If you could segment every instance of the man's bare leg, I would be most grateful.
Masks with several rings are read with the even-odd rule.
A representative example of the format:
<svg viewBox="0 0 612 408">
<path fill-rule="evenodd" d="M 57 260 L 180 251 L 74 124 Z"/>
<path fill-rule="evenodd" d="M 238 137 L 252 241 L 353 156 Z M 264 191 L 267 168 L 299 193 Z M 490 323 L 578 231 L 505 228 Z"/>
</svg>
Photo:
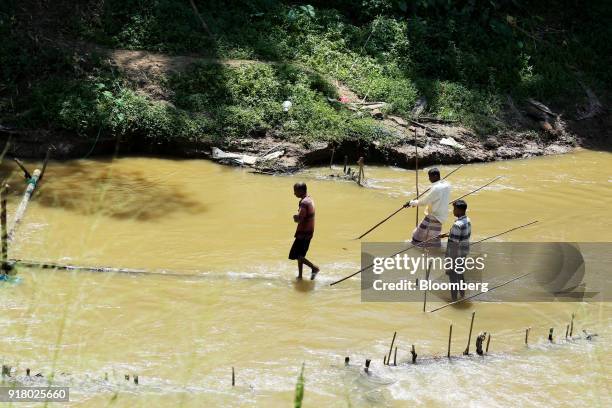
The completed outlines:
<svg viewBox="0 0 612 408">
<path fill-rule="evenodd" d="M 301 261 L 309 267 L 310 267 L 312 271 L 311 276 L 311 280 L 314 280 L 316 276 L 320 269 L 315 265 L 304 257 L 299 259 L 301 260 Z"/>
<path fill-rule="evenodd" d="M 303 265 L 303 259 L 305 258 L 299 258 L 297 259 L 298 267 L 298 274 L 297 279 L 300 280 L 302 279 Z"/>
</svg>

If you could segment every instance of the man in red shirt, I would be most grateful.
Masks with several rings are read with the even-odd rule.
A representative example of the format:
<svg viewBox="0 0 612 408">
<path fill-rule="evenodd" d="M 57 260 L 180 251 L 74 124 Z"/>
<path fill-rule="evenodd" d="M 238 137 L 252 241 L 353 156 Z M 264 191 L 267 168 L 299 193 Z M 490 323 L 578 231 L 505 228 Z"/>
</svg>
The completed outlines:
<svg viewBox="0 0 612 408">
<path fill-rule="evenodd" d="M 293 216 L 293 220 L 297 223 L 294 242 L 290 250 L 289 259 L 298 261 L 298 274 L 297 279 L 302 279 L 303 263 L 312 269 L 311 280 L 314 280 L 320 269 L 305 258 L 312 238 L 314 233 L 315 219 L 315 212 L 314 203 L 311 197 L 307 195 L 307 188 L 306 184 L 301 182 L 294 184 L 294 195 L 300 199 L 299 204 L 298 213 Z"/>
</svg>

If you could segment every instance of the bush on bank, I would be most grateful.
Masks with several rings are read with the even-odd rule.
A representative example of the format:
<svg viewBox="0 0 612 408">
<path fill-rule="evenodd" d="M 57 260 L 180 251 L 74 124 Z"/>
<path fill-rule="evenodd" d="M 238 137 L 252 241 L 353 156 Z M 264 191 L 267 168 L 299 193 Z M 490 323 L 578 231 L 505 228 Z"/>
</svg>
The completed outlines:
<svg viewBox="0 0 612 408">
<path fill-rule="evenodd" d="M 82 57 L 66 47 L 55 47 L 30 32 L 38 2 L 9 0 L 0 5 L 0 121 L 20 126 L 61 128 L 92 138 L 104 131 L 128 137 L 163 139 L 218 140 L 265 132 L 299 142 L 342 140 L 347 138 L 384 139 L 388 135 L 372 120 L 359 117 L 326 101 L 337 96 L 334 80 L 343 82 L 362 98 L 387 101 L 387 112 L 407 116 L 420 96 L 428 97 L 427 115 L 458 120 L 486 136 L 505 126 L 500 117 L 508 94 L 518 101 L 531 97 L 562 106 L 573 106 L 583 95 L 576 75 L 596 89 L 608 90 L 610 82 L 611 28 L 605 21 L 612 15 L 610 4 L 601 0 L 580 4 L 566 0 L 552 0 L 545 3 L 471 0 L 466 2 L 367 0 L 358 3 L 342 0 L 294 2 L 271 0 L 231 0 L 224 2 L 195 1 L 215 37 L 209 38 L 188 2 L 175 0 L 123 0 L 56 2 L 55 8 L 43 10 L 52 24 L 34 28 L 57 35 L 113 47 L 157 51 L 173 54 L 196 54 L 217 59 L 254 59 L 268 63 L 202 64 L 161 82 L 169 97 L 163 101 L 150 98 L 118 71 L 107 66 L 103 56 Z M 292 100 L 293 110 L 284 115 L 281 105 L 284 100 Z"/>
</svg>

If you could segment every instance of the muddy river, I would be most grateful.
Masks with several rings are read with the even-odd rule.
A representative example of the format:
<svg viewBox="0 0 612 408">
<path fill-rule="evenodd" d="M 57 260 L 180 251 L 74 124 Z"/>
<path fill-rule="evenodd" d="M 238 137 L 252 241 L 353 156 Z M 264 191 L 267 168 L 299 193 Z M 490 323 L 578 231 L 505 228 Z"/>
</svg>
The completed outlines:
<svg viewBox="0 0 612 408">
<path fill-rule="evenodd" d="M 12 258 L 91 266 L 112 266 L 184 274 L 180 276 L 66 271 L 19 267 L 19 282 L 0 283 L 0 360 L 13 367 L 14 375 L 23 376 L 26 368 L 45 374 L 44 381 L 71 387 L 71 406 L 291 406 L 299 367 L 305 362 L 305 406 L 447 406 L 453 403 L 474 406 L 612 406 L 610 389 L 612 304 L 598 302 L 526 303 L 473 303 L 424 314 L 419 303 L 361 303 L 358 277 L 332 287 L 328 284 L 360 268 L 360 242 L 352 239 L 415 195 L 415 171 L 386 167 L 366 167 L 367 188 L 328 178 L 342 169 L 317 168 L 292 176 L 266 176 L 205 161 L 149 158 L 119 158 L 51 163 L 9 251 Z M 536 219 L 540 223 L 499 238 L 508 241 L 611 241 L 612 154 L 601 152 L 581 151 L 569 155 L 464 166 L 449 178 L 455 198 L 500 175 L 504 178 L 467 199 L 475 240 Z M 297 181 L 306 181 L 317 208 L 317 226 L 309 255 L 322 269 L 314 285 L 295 282 L 296 267 L 287 257 L 295 226 L 291 218 L 298 204 L 291 187 Z M 449 327 L 453 323 L 453 354 L 459 356 L 465 347 L 472 310 L 477 312 L 473 330 L 492 332 L 489 356 L 445 359 Z M 415 224 L 414 209 L 407 209 L 366 237 L 366 241 L 402 241 L 408 239 Z M 560 342 L 573 312 L 578 335 L 583 329 L 600 334 L 592 341 Z M 21 174 L 10 172 L 9 225 L 24 188 Z M 394 331 L 398 331 L 398 367 L 385 367 L 382 363 Z M 410 345 L 414 344 L 423 363 L 410 365 Z M 373 375 L 364 375 L 359 368 L 370 357 Z M 546 338 L 552 326 L 559 341 L 550 345 Z M 525 327 L 532 327 L 529 348 L 524 345 Z M 420 171 L 421 190 L 428 187 L 426 172 Z M 139 376 L 139 385 L 124 380 L 126 374 Z M 350 356 L 354 367 L 344 368 L 344 356 Z M 236 387 L 231 387 L 231 367 L 236 371 Z M 5 162 L 1 169 L 4 175 L 14 167 Z M 456 166 L 441 166 L 443 175 Z"/>
</svg>

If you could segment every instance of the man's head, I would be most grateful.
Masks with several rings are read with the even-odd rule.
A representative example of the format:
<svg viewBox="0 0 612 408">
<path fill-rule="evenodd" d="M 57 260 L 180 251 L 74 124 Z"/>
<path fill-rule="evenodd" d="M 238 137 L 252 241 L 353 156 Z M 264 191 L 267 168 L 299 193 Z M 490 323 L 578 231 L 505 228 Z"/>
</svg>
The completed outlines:
<svg viewBox="0 0 612 408">
<path fill-rule="evenodd" d="M 435 182 L 439 180 L 440 180 L 440 173 L 439 169 L 434 167 L 428 170 L 428 174 L 430 182 L 434 183 Z"/>
<path fill-rule="evenodd" d="M 453 203 L 453 213 L 455 217 L 460 217 L 466 214 L 467 208 L 467 204 L 465 200 L 459 199 Z"/>
<path fill-rule="evenodd" d="M 307 188 L 306 184 L 302 182 L 299 182 L 294 184 L 293 189 L 294 187 L 294 195 L 299 198 L 304 198 L 307 194 Z"/>
</svg>

